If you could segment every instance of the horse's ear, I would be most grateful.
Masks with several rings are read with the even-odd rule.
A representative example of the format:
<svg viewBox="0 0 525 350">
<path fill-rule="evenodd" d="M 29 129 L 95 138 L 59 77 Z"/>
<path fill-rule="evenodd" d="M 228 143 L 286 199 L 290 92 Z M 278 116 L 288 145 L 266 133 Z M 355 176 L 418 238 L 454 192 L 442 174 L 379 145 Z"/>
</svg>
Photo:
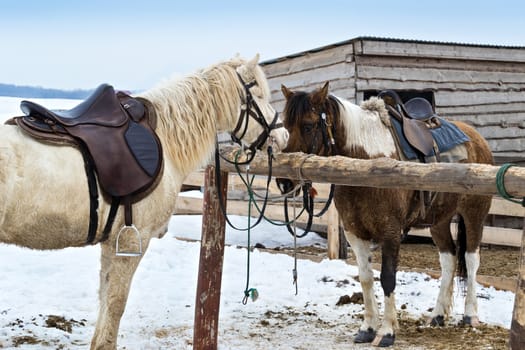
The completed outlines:
<svg viewBox="0 0 525 350">
<path fill-rule="evenodd" d="M 290 99 L 293 95 L 293 91 L 292 91 L 289 89 L 283 84 L 281 86 L 281 90 L 284 96 L 287 100 Z"/>
<path fill-rule="evenodd" d="M 323 103 L 327 99 L 328 95 L 329 86 L 329 82 L 327 81 L 321 89 L 317 90 L 313 93 L 312 100 L 313 104 L 315 105 L 319 105 Z"/>
<path fill-rule="evenodd" d="M 254 69 L 257 64 L 258 64 L 260 56 L 259 57 L 259 53 L 257 53 L 253 59 L 248 62 L 247 61 L 247 66 L 252 69 Z"/>
<path fill-rule="evenodd" d="M 323 101 L 327 98 L 328 94 L 329 86 L 329 81 L 327 81 L 321 89 L 320 92 L 321 95 L 320 96 L 322 97 Z"/>
</svg>

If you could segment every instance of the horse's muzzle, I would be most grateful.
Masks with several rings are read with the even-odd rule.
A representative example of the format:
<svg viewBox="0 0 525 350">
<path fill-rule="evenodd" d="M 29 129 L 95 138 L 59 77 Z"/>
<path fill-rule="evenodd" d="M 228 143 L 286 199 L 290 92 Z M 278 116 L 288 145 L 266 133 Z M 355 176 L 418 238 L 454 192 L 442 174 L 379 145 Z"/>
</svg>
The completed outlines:
<svg viewBox="0 0 525 350">
<path fill-rule="evenodd" d="M 300 189 L 294 192 L 296 193 L 291 193 L 295 187 L 295 185 L 293 181 L 289 179 L 285 178 L 276 178 L 276 183 L 278 187 L 281 192 L 281 194 L 288 194 L 291 196 L 297 196 Z"/>
</svg>

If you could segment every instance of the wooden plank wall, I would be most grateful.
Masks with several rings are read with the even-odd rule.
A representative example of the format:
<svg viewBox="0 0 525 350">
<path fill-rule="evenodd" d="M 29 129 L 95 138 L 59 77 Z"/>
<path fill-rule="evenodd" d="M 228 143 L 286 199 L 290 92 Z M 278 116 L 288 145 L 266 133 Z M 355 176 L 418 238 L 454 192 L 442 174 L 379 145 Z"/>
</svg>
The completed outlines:
<svg viewBox="0 0 525 350">
<path fill-rule="evenodd" d="M 275 63 L 262 65 L 267 76 L 272 96 L 272 103 L 274 107 L 278 112 L 282 112 L 285 103 L 284 98 L 281 92 L 281 83 L 294 90 L 302 90 L 309 91 L 321 87 L 326 81 L 330 81 L 331 92 L 345 98 L 355 99 L 355 66 L 353 60 L 353 47 L 350 45 L 329 48 L 321 51 L 306 53 L 306 54 L 281 60 Z"/>
<path fill-rule="evenodd" d="M 453 45 L 449 44 L 370 41 L 365 40 L 355 46 L 356 74 L 356 85 L 358 101 L 362 91 L 387 88 L 398 89 L 433 90 L 436 108 L 439 114 L 451 119 L 465 121 L 473 125 L 487 140 L 496 158 L 499 163 L 525 157 L 522 153 L 525 149 L 525 49 Z"/>
<path fill-rule="evenodd" d="M 329 81 L 332 93 L 358 103 L 363 100 L 364 92 L 368 90 L 396 89 L 403 90 L 430 90 L 434 92 L 436 108 L 439 114 L 454 120 L 461 120 L 472 124 L 488 141 L 498 163 L 512 161 L 525 162 L 525 48 L 511 48 L 396 40 L 361 38 L 275 60 L 263 65 L 270 84 L 274 106 L 279 113 L 284 108 L 284 100 L 279 88 L 283 83 L 293 89 L 312 90 Z"/>
</svg>

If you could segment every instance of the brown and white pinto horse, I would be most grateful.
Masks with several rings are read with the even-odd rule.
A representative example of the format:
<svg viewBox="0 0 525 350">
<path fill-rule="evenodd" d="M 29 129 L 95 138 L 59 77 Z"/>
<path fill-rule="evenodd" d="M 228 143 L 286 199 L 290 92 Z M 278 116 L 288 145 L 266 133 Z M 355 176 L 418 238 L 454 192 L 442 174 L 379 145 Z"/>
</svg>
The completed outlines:
<svg viewBox="0 0 525 350">
<path fill-rule="evenodd" d="M 401 234 L 420 214 L 418 210 L 419 191 L 362 187 L 336 186 L 334 197 L 335 204 L 343 223 L 345 235 L 353 250 L 357 260 L 365 307 L 364 320 L 354 341 L 358 343 L 370 342 L 378 346 L 389 346 L 394 343 L 396 330 L 398 326 L 395 302 L 396 271 L 398 265 Z M 389 119 L 382 99 L 373 98 L 359 106 L 340 98 L 328 94 L 328 82 L 322 88 L 310 93 L 290 90 L 283 85 L 281 89 L 286 98 L 286 105 L 284 109 L 284 123 L 290 134 L 289 140 L 284 152 L 303 152 L 326 156 L 334 154 L 363 159 L 386 157 L 399 159 L 395 143 L 388 126 L 383 122 Z M 478 324 L 476 292 L 476 275 L 479 264 L 479 249 L 484 221 L 491 203 L 491 196 L 439 193 L 427 213 L 426 221 L 431 220 L 433 224 L 430 229 L 433 239 L 439 250 L 442 278 L 439 294 L 429 322 L 441 326 L 452 308 L 453 284 L 456 267 L 462 266 L 467 277 L 464 321 L 473 325 Z M 493 160 L 488 144 L 472 127 L 460 122 L 454 122 L 471 140 L 465 144 L 468 155 L 466 162 L 491 164 Z M 384 294 L 384 316 L 381 323 L 373 288 L 374 279 L 371 264 L 371 242 L 378 243 L 382 250 L 380 281 Z M 459 214 L 458 241 L 454 242 L 450 228 L 451 221 L 456 214 Z M 323 130 L 323 122 L 333 135 L 335 146 L 326 141 L 326 136 L 331 133 Z M 280 180 L 281 189 L 286 190 L 292 183 Z"/>
</svg>

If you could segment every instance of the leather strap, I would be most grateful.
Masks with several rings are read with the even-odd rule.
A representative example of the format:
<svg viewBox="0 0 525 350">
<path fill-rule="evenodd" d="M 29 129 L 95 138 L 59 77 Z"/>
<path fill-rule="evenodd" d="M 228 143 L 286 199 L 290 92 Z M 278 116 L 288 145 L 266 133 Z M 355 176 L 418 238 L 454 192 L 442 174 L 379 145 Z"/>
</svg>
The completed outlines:
<svg viewBox="0 0 525 350">
<path fill-rule="evenodd" d="M 132 205 L 131 196 L 125 196 L 123 200 L 124 207 L 125 221 L 125 226 L 131 226 L 133 222 L 132 219 Z"/>
</svg>

